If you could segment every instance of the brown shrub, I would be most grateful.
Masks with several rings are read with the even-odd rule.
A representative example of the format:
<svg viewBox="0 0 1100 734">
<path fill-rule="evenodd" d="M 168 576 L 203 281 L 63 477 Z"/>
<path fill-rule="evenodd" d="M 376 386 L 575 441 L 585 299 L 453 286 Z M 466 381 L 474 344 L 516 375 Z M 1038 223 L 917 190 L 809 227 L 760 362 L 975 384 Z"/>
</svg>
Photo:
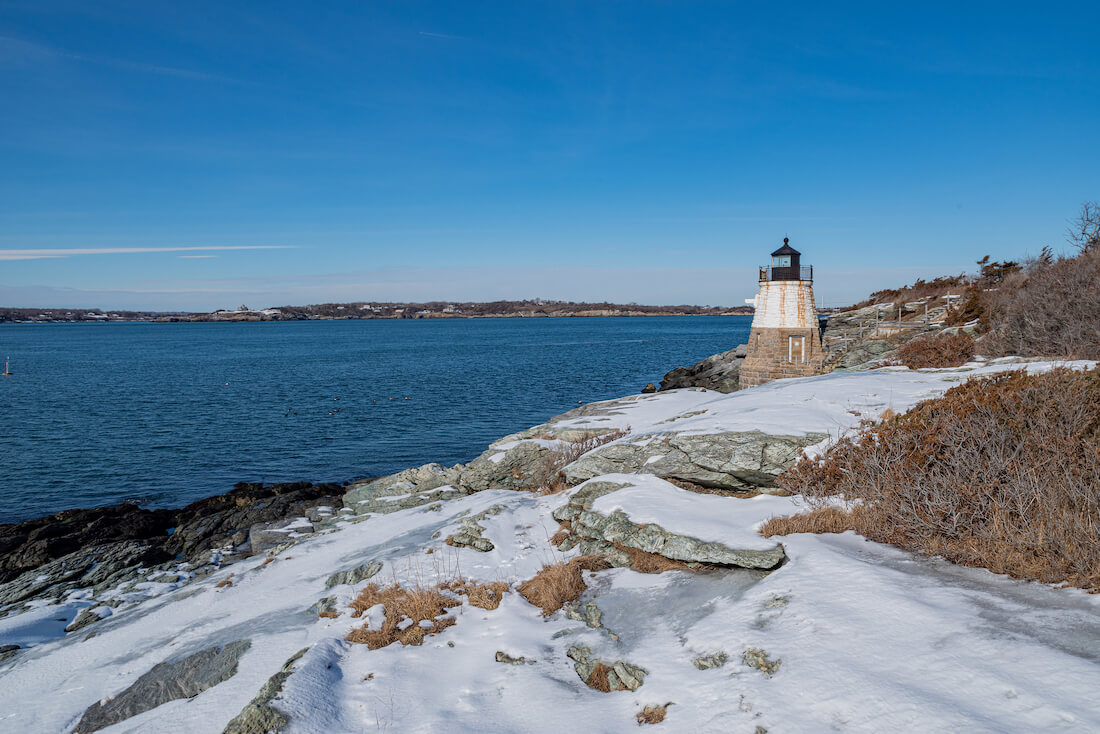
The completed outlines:
<svg viewBox="0 0 1100 734">
<path fill-rule="evenodd" d="M 441 588 L 448 590 L 456 594 L 466 596 L 473 606 L 488 610 L 498 609 L 504 594 L 510 591 L 509 587 L 501 581 L 491 582 L 482 582 L 463 579 L 456 579 L 441 586 Z"/>
<path fill-rule="evenodd" d="M 231 573 L 228 576 L 221 580 L 216 584 L 216 588 L 221 588 L 232 587 L 233 583 L 232 579 L 235 574 Z"/>
<path fill-rule="evenodd" d="M 426 635 L 437 633 L 456 623 L 454 617 L 441 617 L 448 609 L 461 605 L 460 600 L 442 592 L 440 587 L 407 589 L 396 584 L 383 588 L 371 582 L 352 602 L 353 616 L 358 617 L 377 604 L 384 605 L 384 620 L 380 629 L 359 628 L 351 631 L 346 637 L 348 641 L 366 645 L 371 649 L 378 649 L 399 641 L 404 645 L 420 645 Z M 402 629 L 398 626 L 407 619 L 413 623 Z M 421 627 L 420 622 L 430 622 L 431 626 L 427 628 Z"/>
<path fill-rule="evenodd" d="M 566 540 L 571 534 L 570 530 L 563 526 L 550 538 L 550 544 L 556 547 Z"/>
<path fill-rule="evenodd" d="M 983 351 L 995 356 L 1011 355 L 1060 357 L 1070 359 L 1100 359 L 1100 248 L 1089 248 L 1074 257 L 1054 259 L 1048 251 L 1007 280 L 1001 289 L 991 297 L 989 333 L 982 340 Z"/>
<path fill-rule="evenodd" d="M 666 704 L 664 705 L 646 705 L 643 710 L 635 715 L 639 725 L 648 724 L 658 724 L 665 720 L 667 713 L 667 707 L 672 704 Z"/>
<path fill-rule="evenodd" d="M 543 610 L 543 616 L 549 616 L 560 609 L 565 604 L 577 600 L 587 587 L 581 574 L 582 570 L 596 571 L 611 567 L 607 560 L 597 556 L 583 555 L 574 558 L 567 563 L 558 562 L 546 565 L 532 578 L 517 587 L 517 591 L 529 602 Z"/>
<path fill-rule="evenodd" d="M 901 345 L 898 351 L 898 356 L 902 364 L 912 369 L 957 367 L 971 360 L 974 355 L 975 344 L 971 337 L 963 333 L 941 334 L 919 337 Z"/>
<path fill-rule="evenodd" d="M 821 510 L 808 516 L 770 522 L 767 530 L 777 534 L 784 528 L 856 529 L 868 538 L 1000 573 L 1052 583 L 1061 581 L 1100 592 L 1100 373 L 1058 369 L 1045 374 L 1008 373 L 988 379 L 969 381 L 851 439 L 841 440 L 819 461 L 805 459 L 779 477 L 780 485 L 807 498 L 811 506 L 825 507 L 824 498 L 836 495 L 862 502 L 849 516 Z"/>
</svg>

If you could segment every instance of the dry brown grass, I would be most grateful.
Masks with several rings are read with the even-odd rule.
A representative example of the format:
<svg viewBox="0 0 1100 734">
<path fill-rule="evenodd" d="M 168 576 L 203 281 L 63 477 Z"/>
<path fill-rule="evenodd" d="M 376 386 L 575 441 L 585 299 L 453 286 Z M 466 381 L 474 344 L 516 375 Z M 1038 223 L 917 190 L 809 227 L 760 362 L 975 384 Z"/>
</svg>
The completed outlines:
<svg viewBox="0 0 1100 734">
<path fill-rule="evenodd" d="M 568 538 L 571 536 L 571 530 L 563 526 L 550 538 L 550 544 L 555 547 L 559 545 Z"/>
<path fill-rule="evenodd" d="M 403 645 L 420 645 L 427 635 L 435 634 L 456 623 L 454 618 L 442 616 L 449 609 L 460 605 L 461 601 L 454 596 L 444 593 L 440 586 L 408 589 L 395 584 L 383 588 L 371 582 L 352 602 L 353 616 L 358 617 L 374 606 L 382 604 L 384 608 L 384 620 L 380 629 L 359 628 L 351 631 L 346 637 L 348 641 L 366 645 L 371 649 L 378 649 L 399 641 Z M 404 620 L 412 620 L 410 624 L 401 629 Z M 421 626 L 421 622 L 429 622 L 430 626 Z"/>
<path fill-rule="evenodd" d="M 482 582 L 463 579 L 456 579 L 440 586 L 456 594 L 466 596 L 471 605 L 488 610 L 498 609 L 504 594 L 510 591 L 509 587 L 501 581 L 491 582 Z"/>
<path fill-rule="evenodd" d="M 636 571 L 649 574 L 658 574 L 668 571 L 694 571 L 694 569 L 686 563 L 657 554 L 618 544 L 613 544 L 615 548 L 624 552 L 630 557 L 630 567 Z"/>
<path fill-rule="evenodd" d="M 535 576 L 517 587 L 517 592 L 529 602 L 543 610 L 543 616 L 549 616 L 560 609 L 565 604 L 577 600 L 587 587 L 581 574 L 582 570 L 596 571 L 611 567 L 606 560 L 598 556 L 584 555 L 575 558 L 566 563 L 560 562 L 545 565 Z"/>
<path fill-rule="evenodd" d="M 235 574 L 231 573 L 229 575 L 220 581 L 216 584 L 216 588 L 221 588 L 232 587 L 233 583 L 232 579 Z"/>
<path fill-rule="evenodd" d="M 786 517 L 772 517 L 761 527 L 760 534 L 766 537 L 779 536 L 797 533 L 841 533 L 851 529 L 864 535 L 868 520 L 859 506 L 850 511 L 846 511 L 833 507 L 818 507 L 808 512 Z"/>
<path fill-rule="evenodd" d="M 338 611 L 332 610 L 326 610 L 318 613 L 318 617 L 325 618 L 337 618 L 340 616 Z"/>
<path fill-rule="evenodd" d="M 658 724 L 665 720 L 667 713 L 667 707 L 672 704 L 666 704 L 664 705 L 646 705 L 643 710 L 635 715 L 639 725 L 650 724 Z"/>
<path fill-rule="evenodd" d="M 971 360 L 974 356 L 975 342 L 971 337 L 963 333 L 941 334 L 919 337 L 902 344 L 898 351 L 898 357 L 902 364 L 912 369 L 925 368 L 940 368 L 957 367 Z"/>
<path fill-rule="evenodd" d="M 271 557 L 266 559 L 261 563 L 261 567 L 267 566 L 268 565 L 276 560 L 274 557 Z"/>
<path fill-rule="evenodd" d="M 834 445 L 820 461 L 803 460 L 778 478 L 782 486 L 807 498 L 815 513 L 768 522 L 766 533 L 854 529 L 871 539 L 963 564 L 1049 583 L 1063 582 L 1100 593 L 1100 373 L 1058 369 L 1046 374 L 1009 373 L 989 379 L 969 381 L 894 418 Z M 862 501 L 850 514 L 827 508 L 831 496 Z"/>
</svg>

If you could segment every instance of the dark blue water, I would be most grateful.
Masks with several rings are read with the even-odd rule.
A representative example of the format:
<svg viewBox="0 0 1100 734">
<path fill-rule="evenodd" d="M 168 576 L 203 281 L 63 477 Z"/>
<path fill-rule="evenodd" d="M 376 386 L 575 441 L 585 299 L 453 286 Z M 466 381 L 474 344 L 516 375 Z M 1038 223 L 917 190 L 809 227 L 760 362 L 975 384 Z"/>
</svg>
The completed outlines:
<svg viewBox="0 0 1100 734">
<path fill-rule="evenodd" d="M 0 522 L 11 522 L 74 507 L 89 507 L 133 500 L 152 506 L 177 506 L 230 489 L 235 481 L 336 481 L 383 474 L 431 461 L 448 464 L 469 461 L 495 439 L 587 402 L 633 393 L 670 370 L 747 341 L 750 317 L 322 321 L 227 324 L 57 324 L 0 326 L 0 358 L 11 355 L 14 376 L 0 379 Z"/>
</svg>

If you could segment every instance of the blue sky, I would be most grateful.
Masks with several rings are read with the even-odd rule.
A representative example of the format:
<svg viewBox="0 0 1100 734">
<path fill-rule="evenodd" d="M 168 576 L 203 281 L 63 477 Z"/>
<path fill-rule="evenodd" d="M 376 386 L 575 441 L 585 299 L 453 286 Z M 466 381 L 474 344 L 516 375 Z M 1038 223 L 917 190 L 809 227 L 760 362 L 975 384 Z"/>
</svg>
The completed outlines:
<svg viewBox="0 0 1100 734">
<path fill-rule="evenodd" d="M 738 304 L 755 292 L 754 268 L 787 234 L 817 269 L 816 293 L 829 304 L 857 300 L 875 288 L 970 268 L 980 256 L 1017 257 L 1048 244 L 1063 249 L 1065 225 L 1085 199 L 1100 199 L 1100 51 L 1095 39 L 1098 3 L 938 3 L 470 2 L 34 2 L 0 2 L 0 305 L 189 309 L 349 300 L 485 300 L 532 297 L 660 303 Z"/>
</svg>

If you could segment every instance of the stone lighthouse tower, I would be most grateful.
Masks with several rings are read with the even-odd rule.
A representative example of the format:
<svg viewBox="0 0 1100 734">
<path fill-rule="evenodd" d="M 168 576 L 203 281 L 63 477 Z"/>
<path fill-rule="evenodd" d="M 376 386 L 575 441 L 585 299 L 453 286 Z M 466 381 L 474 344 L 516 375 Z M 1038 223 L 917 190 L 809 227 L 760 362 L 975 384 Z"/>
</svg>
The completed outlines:
<svg viewBox="0 0 1100 734">
<path fill-rule="evenodd" d="M 771 254 L 771 265 L 759 268 L 759 290 L 755 300 L 755 314 L 752 322 L 747 355 L 740 371 L 740 387 L 747 388 L 782 378 L 807 376 L 821 373 L 824 361 L 824 355 L 812 288 L 812 267 L 801 265 L 799 252 L 790 246 L 785 237 L 783 246 Z"/>
</svg>

